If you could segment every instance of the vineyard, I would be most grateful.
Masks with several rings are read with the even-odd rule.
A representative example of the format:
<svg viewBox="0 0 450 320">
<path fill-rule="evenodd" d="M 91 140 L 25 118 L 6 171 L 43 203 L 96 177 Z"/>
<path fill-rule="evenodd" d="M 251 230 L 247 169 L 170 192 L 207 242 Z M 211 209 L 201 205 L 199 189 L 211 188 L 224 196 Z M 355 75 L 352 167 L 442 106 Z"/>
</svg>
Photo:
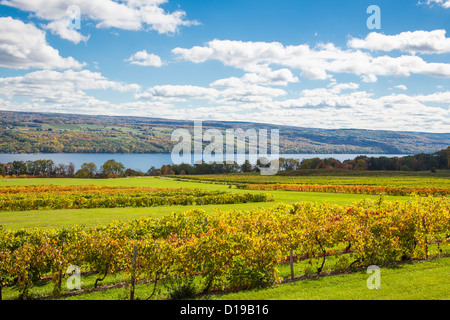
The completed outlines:
<svg viewBox="0 0 450 320">
<path fill-rule="evenodd" d="M 16 231 L 0 229 L 0 282 L 3 288 L 15 288 L 20 299 L 27 299 L 31 287 L 44 278 L 50 279 L 54 285 L 53 296 L 60 296 L 62 279 L 69 277 L 66 273 L 67 268 L 74 265 L 98 275 L 94 286 L 98 287 L 106 276 L 121 273 L 127 278 L 127 298 L 134 297 L 134 283 L 145 281 L 151 284 L 147 296 L 138 297 L 144 299 L 154 298 L 162 288 L 183 288 L 195 285 L 195 293 L 205 293 L 219 291 L 233 292 L 245 289 L 268 286 L 280 282 L 279 268 L 287 259 L 308 260 L 317 267 L 312 271 L 318 275 L 324 272 L 330 256 L 335 256 L 336 264 L 327 267 L 332 270 L 343 270 L 375 264 L 382 265 L 412 259 L 423 259 L 448 254 L 450 227 L 450 202 L 449 198 L 415 197 L 403 202 L 387 202 L 381 197 L 376 200 L 362 200 L 346 206 L 333 205 L 325 203 L 306 202 L 249 211 L 227 211 L 208 216 L 203 210 L 197 209 L 176 215 L 168 215 L 158 219 L 144 218 L 123 222 L 115 221 L 106 226 L 86 229 L 78 226 L 60 230 L 45 230 L 35 229 Z"/>
<path fill-rule="evenodd" d="M 18 211 L 48 209 L 65 209 L 98 208 L 137 207 L 146 207 L 176 205 L 234 204 L 239 203 L 273 201 L 272 197 L 267 194 L 241 193 L 228 193 L 224 191 L 209 191 L 197 189 L 133 187 L 122 186 L 118 187 L 87 185 L 79 186 L 58 186 L 48 185 L 46 186 L 8 186 L 0 187 L 0 211 Z"/>
<path fill-rule="evenodd" d="M 201 175 L 171 176 L 171 178 L 181 181 L 193 181 L 217 184 L 245 185 L 250 184 L 275 184 L 282 185 L 286 184 L 307 185 L 359 186 L 367 186 L 386 187 L 402 189 L 423 188 L 431 188 L 435 187 L 443 189 L 450 189 L 450 171 L 443 171 L 437 174 L 431 174 L 427 172 L 395 172 L 395 173 L 383 171 L 379 172 L 366 172 L 351 171 L 343 173 L 344 172 L 328 170 L 323 174 L 318 170 L 312 170 L 296 175 L 289 176 L 283 175 L 265 176 L 253 173 L 245 174 L 223 174 Z"/>
<path fill-rule="evenodd" d="M 282 185 L 272 184 L 247 184 L 243 185 L 238 185 L 238 188 L 250 190 L 290 191 L 305 192 L 318 192 L 341 193 L 366 194 L 376 195 L 383 194 L 397 196 L 408 196 L 416 194 L 423 196 L 446 196 L 450 194 L 450 188 L 438 188 L 434 187 L 426 188 L 398 188 L 392 187 L 370 186 L 359 186 L 337 185 L 302 185 L 286 184 Z"/>
</svg>

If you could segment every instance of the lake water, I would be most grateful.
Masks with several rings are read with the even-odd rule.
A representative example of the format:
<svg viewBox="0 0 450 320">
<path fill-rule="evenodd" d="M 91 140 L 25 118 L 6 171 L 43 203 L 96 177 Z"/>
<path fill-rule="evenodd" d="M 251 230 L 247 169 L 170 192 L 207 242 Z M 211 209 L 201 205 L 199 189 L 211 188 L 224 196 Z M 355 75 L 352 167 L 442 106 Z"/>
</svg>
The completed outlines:
<svg viewBox="0 0 450 320">
<path fill-rule="evenodd" d="M 67 165 L 71 162 L 75 164 L 76 170 L 80 168 L 83 163 L 94 162 L 99 169 L 105 162 L 111 159 L 123 163 L 125 167 L 145 172 L 153 166 L 158 169 L 163 165 L 173 164 L 170 154 L 91 154 L 73 153 L 75 154 L 59 153 L 44 154 L 0 154 L 0 163 L 6 163 L 16 161 L 41 160 L 51 160 L 56 164 L 62 163 Z M 302 160 L 316 157 L 323 158 L 334 158 L 341 161 L 352 159 L 363 154 L 281 154 L 279 158 L 292 158 Z M 381 156 L 392 157 L 402 157 L 406 154 L 394 155 L 370 154 L 369 157 L 377 157 Z M 193 164 L 193 155 L 190 163 Z M 209 159 L 204 159 L 207 163 Z"/>
</svg>

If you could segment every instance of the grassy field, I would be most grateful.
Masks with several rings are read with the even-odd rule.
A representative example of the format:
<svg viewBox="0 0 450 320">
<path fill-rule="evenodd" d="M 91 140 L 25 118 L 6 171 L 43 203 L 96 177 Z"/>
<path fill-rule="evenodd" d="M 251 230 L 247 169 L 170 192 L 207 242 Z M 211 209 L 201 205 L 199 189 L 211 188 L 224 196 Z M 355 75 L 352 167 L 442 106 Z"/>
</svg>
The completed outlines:
<svg viewBox="0 0 450 320">
<path fill-rule="evenodd" d="M 347 274 L 321 277 L 316 279 L 291 282 L 265 289 L 254 290 L 208 297 L 213 299 L 236 300 L 354 300 L 404 300 L 411 299 L 415 300 L 450 299 L 450 258 L 441 258 L 432 260 L 398 265 L 381 268 L 381 286 L 379 290 L 375 289 L 369 290 L 365 282 L 369 276 L 365 270 Z"/>
</svg>

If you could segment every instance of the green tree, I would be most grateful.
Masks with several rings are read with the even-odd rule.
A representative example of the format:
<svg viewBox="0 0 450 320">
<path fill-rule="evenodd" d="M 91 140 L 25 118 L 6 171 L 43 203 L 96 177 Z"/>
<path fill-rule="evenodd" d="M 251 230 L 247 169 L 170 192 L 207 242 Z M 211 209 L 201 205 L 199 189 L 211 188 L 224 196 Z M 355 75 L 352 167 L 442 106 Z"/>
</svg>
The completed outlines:
<svg viewBox="0 0 450 320">
<path fill-rule="evenodd" d="M 175 173 L 171 168 L 170 166 L 163 165 L 160 170 L 162 175 L 174 175 Z"/>
<path fill-rule="evenodd" d="M 83 163 L 81 166 L 81 170 L 83 170 L 87 172 L 88 174 L 88 176 L 93 177 L 97 172 L 97 167 L 95 163 L 91 162 L 87 163 Z"/>
<path fill-rule="evenodd" d="M 84 163 L 81 165 L 81 169 L 76 172 L 75 177 L 80 178 L 93 178 L 97 172 L 97 166 L 92 162 L 88 163 Z"/>
<path fill-rule="evenodd" d="M 359 158 L 356 162 L 356 169 L 359 170 L 367 170 L 367 168 L 366 159 L 364 158 Z"/>
<path fill-rule="evenodd" d="M 240 166 L 241 171 L 245 173 L 246 172 L 252 172 L 253 168 L 251 164 L 248 160 L 244 160 L 246 161 Z"/>
<path fill-rule="evenodd" d="M 125 170 L 125 166 L 121 163 L 112 159 L 107 161 L 101 166 L 100 170 L 101 176 L 105 177 L 111 174 L 115 175 L 119 175 L 121 176 L 123 175 Z"/>
<path fill-rule="evenodd" d="M 287 158 L 280 158 L 279 161 L 279 165 L 280 169 L 289 171 L 296 170 L 300 167 L 300 161 L 297 159 L 290 158 L 286 159 Z"/>
<path fill-rule="evenodd" d="M 450 146 L 446 148 L 447 152 L 447 157 L 448 165 L 447 163 L 449 170 L 450 168 Z"/>
</svg>

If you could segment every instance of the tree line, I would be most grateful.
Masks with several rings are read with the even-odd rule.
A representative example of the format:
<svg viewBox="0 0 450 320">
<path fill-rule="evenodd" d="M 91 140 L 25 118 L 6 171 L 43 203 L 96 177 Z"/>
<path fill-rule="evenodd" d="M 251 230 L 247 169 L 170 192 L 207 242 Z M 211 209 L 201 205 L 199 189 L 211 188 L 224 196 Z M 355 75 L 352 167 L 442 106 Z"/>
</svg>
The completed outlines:
<svg viewBox="0 0 450 320">
<path fill-rule="evenodd" d="M 438 169 L 446 169 L 450 168 L 450 147 L 447 148 L 431 154 L 420 153 L 420 154 L 401 157 L 390 157 L 382 156 L 378 157 L 358 156 L 351 160 L 342 161 L 332 158 L 321 158 L 317 157 L 309 159 L 302 160 L 290 158 L 279 158 L 279 171 L 291 171 L 307 169 L 335 169 L 348 170 L 385 171 L 434 171 Z M 159 169 L 152 167 L 148 172 L 149 175 L 188 175 L 241 173 L 254 172 L 259 172 L 262 167 L 267 167 L 258 160 L 254 166 L 247 160 L 241 165 L 235 164 L 211 164 L 203 162 L 199 164 L 164 165 Z"/>
<path fill-rule="evenodd" d="M 266 166 L 259 159 L 256 164 L 251 164 L 247 159 L 241 166 L 236 163 L 231 164 L 209 163 L 204 162 L 195 164 L 172 164 L 164 165 L 160 168 L 151 167 L 147 172 L 127 168 L 121 163 L 112 159 L 107 161 L 99 168 L 92 162 L 82 164 L 78 171 L 73 163 L 65 164 L 55 164 L 52 160 L 16 161 L 5 163 L 0 163 L 0 175 L 14 177 L 64 177 L 87 178 L 114 178 L 132 176 L 190 175 L 240 173 L 259 172 L 261 168 Z M 289 158 L 279 158 L 279 171 L 291 171 L 307 169 L 335 169 L 376 171 L 374 170 L 395 171 L 424 171 L 450 168 L 450 147 L 434 153 L 412 155 L 401 157 L 387 157 L 383 156 L 377 157 L 359 156 L 351 160 L 340 161 L 333 158 L 314 158 L 301 160 Z"/>
<path fill-rule="evenodd" d="M 382 156 L 378 157 L 358 156 L 351 160 L 346 160 L 342 162 L 333 158 L 328 158 L 322 159 L 318 158 L 306 159 L 300 162 L 291 161 L 294 159 L 288 159 L 280 163 L 280 168 L 287 170 L 310 169 L 337 169 L 360 170 L 377 171 L 375 170 L 394 171 L 434 171 L 438 169 L 446 169 L 450 168 L 450 146 L 445 149 L 429 154 L 422 153 L 414 155 L 410 155 L 401 157 L 390 157 Z"/>
<path fill-rule="evenodd" d="M 64 177 L 87 178 L 107 178 L 146 175 L 142 172 L 130 169 L 126 169 L 123 164 L 114 160 L 108 160 L 99 168 L 92 162 L 82 164 L 80 169 L 76 171 L 75 165 L 73 163 L 65 164 L 56 164 L 51 160 L 32 160 L 27 161 L 16 161 L 5 163 L 0 163 L 0 176 L 21 177 L 27 177 L 31 176 L 36 177 Z"/>
</svg>

